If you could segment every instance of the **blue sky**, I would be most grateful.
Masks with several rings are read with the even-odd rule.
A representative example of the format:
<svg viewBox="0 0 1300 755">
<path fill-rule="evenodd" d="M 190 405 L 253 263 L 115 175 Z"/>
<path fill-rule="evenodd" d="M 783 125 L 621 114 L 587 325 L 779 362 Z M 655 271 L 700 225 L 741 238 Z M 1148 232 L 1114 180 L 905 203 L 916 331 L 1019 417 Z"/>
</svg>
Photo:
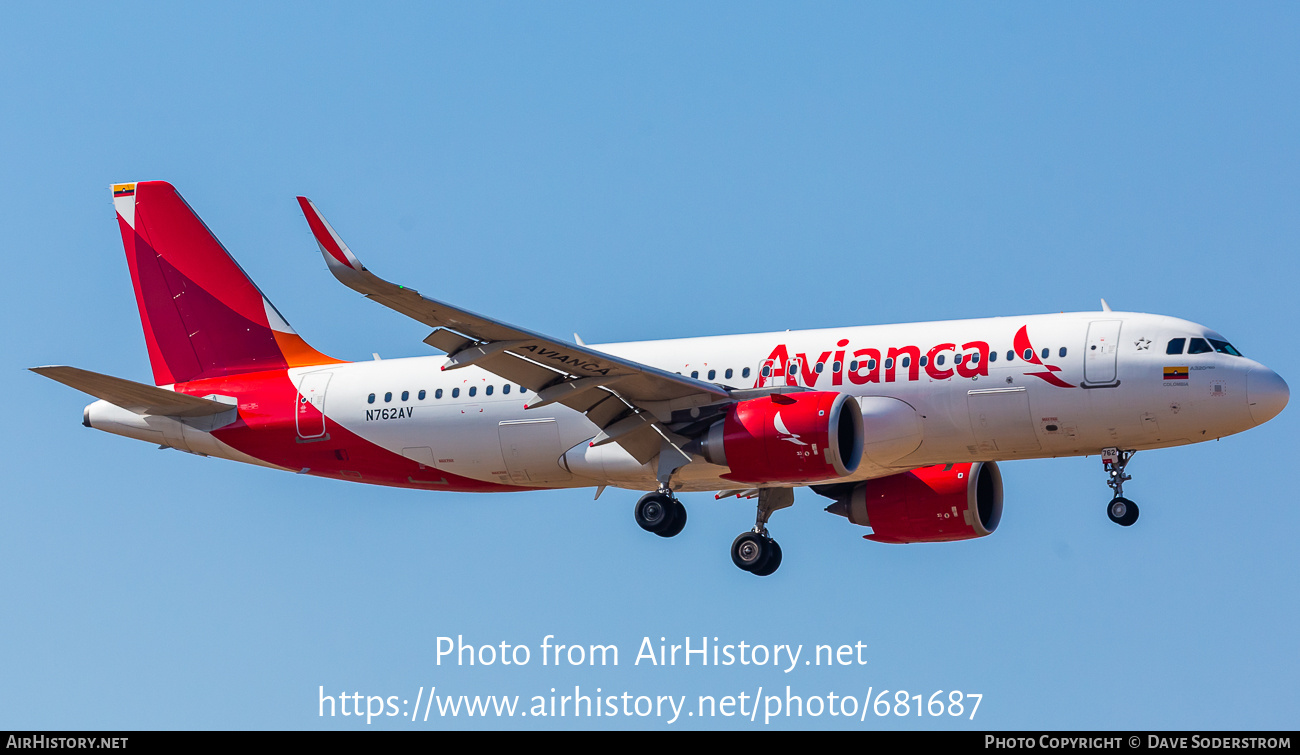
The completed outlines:
<svg viewBox="0 0 1300 755">
<path fill-rule="evenodd" d="M 360 298 L 331 279 L 292 198 L 308 194 L 371 268 L 429 293 L 543 332 L 607 341 L 1093 309 L 1104 296 L 1115 308 L 1169 314 L 1207 324 L 1296 384 L 1296 246 L 1300 236 L 1300 10 L 1293 4 L 627 4 L 197 5 L 72 3 L 9 7 L 0 35 L 7 267 L 1 300 L 7 329 L 2 388 L 9 398 L 0 529 L 0 728 L 366 728 L 354 718 L 318 717 L 318 690 L 409 698 L 435 684 L 439 694 L 545 695 L 579 685 L 586 694 L 722 696 L 763 689 L 807 695 L 964 690 L 985 695 L 976 718 L 780 718 L 768 727 L 1296 729 L 1300 509 L 1290 480 L 1298 428 L 1294 406 L 1263 427 L 1216 442 L 1137 455 L 1126 492 L 1142 505 L 1142 521 L 1125 531 L 1103 515 L 1108 493 L 1098 458 L 1005 463 L 1006 509 L 997 534 L 974 542 L 899 547 L 873 544 L 806 490 L 772 521 L 786 558 L 776 576 L 758 580 L 732 567 L 726 548 L 753 520 L 752 503 L 689 494 L 690 525 L 669 542 L 635 528 L 632 492 L 583 490 L 491 496 L 421 493 L 323 481 L 172 452 L 81 428 L 82 396 L 23 369 L 57 362 L 145 381 L 150 374 L 107 187 L 116 180 L 172 181 L 299 332 L 320 350 L 347 359 L 425 354 L 425 328 Z M 848 668 L 650 668 L 631 665 L 642 637 L 689 637 L 764 644 L 868 644 L 868 665 Z M 739 718 L 374 720 L 370 728 L 593 726 L 762 728 Z M 534 661 L 523 668 L 438 666 L 436 637 L 462 635 L 474 644 L 528 644 Z M 541 668 L 537 647 L 548 633 L 558 642 L 620 646 L 618 668 Z"/>
</svg>

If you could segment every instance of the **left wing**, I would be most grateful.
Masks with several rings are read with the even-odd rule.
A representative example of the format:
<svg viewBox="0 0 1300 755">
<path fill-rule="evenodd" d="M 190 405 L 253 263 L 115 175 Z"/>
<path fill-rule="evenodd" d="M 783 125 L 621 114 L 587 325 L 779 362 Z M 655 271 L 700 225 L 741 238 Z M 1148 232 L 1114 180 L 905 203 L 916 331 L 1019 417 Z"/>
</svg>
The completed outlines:
<svg viewBox="0 0 1300 755">
<path fill-rule="evenodd" d="M 730 389 L 604 353 L 582 345 L 568 343 L 459 308 L 375 276 L 353 254 L 308 198 L 300 196 L 298 201 L 332 274 L 341 282 L 369 298 L 436 329 L 424 341 L 449 354 L 444 371 L 474 365 L 536 392 L 536 399 L 528 404 L 528 410 L 557 402 L 584 413 L 601 430 L 592 445 L 616 442 L 644 464 L 668 445 L 689 459 L 679 447 L 684 438 L 673 435 L 666 426 L 675 411 L 732 400 Z"/>
</svg>

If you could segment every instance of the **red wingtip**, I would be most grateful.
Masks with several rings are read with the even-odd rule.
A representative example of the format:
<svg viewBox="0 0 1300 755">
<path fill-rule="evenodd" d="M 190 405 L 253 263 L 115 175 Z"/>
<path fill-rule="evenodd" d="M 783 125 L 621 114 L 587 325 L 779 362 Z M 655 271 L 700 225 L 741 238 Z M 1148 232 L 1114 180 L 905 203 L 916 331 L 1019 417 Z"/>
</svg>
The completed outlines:
<svg viewBox="0 0 1300 755">
<path fill-rule="evenodd" d="M 298 195 L 297 200 L 313 234 L 318 243 L 325 252 L 336 261 L 349 268 L 355 269 L 354 265 L 349 261 L 340 244 L 329 230 L 323 218 L 306 197 Z"/>
</svg>

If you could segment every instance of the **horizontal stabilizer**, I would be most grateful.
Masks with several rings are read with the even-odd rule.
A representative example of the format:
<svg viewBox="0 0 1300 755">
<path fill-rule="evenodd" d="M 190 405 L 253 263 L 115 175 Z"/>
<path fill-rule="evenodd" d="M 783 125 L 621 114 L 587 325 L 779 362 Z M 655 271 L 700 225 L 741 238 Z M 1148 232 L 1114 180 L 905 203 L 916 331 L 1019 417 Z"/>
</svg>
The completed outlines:
<svg viewBox="0 0 1300 755">
<path fill-rule="evenodd" d="M 179 417 L 198 417 L 211 416 L 235 409 L 236 405 L 175 392 L 171 390 L 143 384 L 68 366 L 43 366 L 29 369 L 36 373 L 135 413 Z"/>
</svg>

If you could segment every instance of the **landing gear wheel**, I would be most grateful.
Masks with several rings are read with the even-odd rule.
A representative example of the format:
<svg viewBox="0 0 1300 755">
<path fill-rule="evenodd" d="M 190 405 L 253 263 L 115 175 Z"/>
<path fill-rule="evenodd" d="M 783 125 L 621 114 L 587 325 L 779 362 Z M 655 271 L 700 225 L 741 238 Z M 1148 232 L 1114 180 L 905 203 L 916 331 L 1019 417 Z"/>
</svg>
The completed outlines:
<svg viewBox="0 0 1300 755">
<path fill-rule="evenodd" d="M 733 542 L 731 550 L 733 563 L 741 569 L 762 576 L 767 576 L 776 570 L 781 560 L 781 552 L 779 546 L 770 538 L 754 532 L 746 532 L 738 536 Z"/>
<path fill-rule="evenodd" d="M 1131 501 L 1125 498 L 1117 496 L 1108 504 L 1107 513 L 1110 519 L 1117 524 L 1127 527 L 1132 525 L 1137 521 L 1139 514 L 1139 510 L 1137 505 Z"/>
<path fill-rule="evenodd" d="M 672 522 L 665 530 L 654 532 L 659 536 L 667 538 L 673 537 L 680 533 L 685 527 L 687 520 L 687 511 L 683 504 L 678 500 L 673 498 Z"/>
<path fill-rule="evenodd" d="M 768 540 L 771 550 L 765 562 L 762 567 L 753 571 L 756 576 L 767 576 L 773 573 L 779 568 L 782 558 L 782 552 L 778 543 L 774 540 Z"/>
<path fill-rule="evenodd" d="M 642 497 L 635 506 L 634 513 L 637 524 L 646 531 L 658 534 L 668 531 L 674 524 L 675 515 L 680 506 L 672 497 L 661 493 L 651 493 Z"/>
<path fill-rule="evenodd" d="M 742 570 L 752 572 L 763 564 L 768 549 L 765 544 L 765 538 L 755 532 L 744 532 L 733 541 L 731 548 L 733 563 Z"/>
</svg>

